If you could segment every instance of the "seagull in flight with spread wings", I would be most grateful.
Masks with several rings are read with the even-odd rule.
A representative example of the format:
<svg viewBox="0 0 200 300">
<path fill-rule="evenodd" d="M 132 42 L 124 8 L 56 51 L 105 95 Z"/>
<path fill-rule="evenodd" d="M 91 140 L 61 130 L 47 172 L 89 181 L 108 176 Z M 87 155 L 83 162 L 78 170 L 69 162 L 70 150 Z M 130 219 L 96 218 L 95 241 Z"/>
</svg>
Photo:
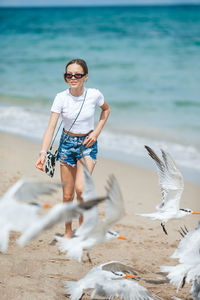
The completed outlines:
<svg viewBox="0 0 200 300">
<path fill-rule="evenodd" d="M 109 228 L 125 215 L 123 200 L 118 183 L 115 177 L 111 176 L 108 181 L 107 194 L 107 199 L 105 200 L 106 210 L 106 218 L 103 220 L 99 220 L 99 216 L 98 211 L 96 206 L 90 210 L 83 213 L 83 221 L 82 225 L 78 228 L 72 238 L 64 238 L 56 236 L 54 237 L 57 239 L 59 248 L 62 252 L 67 252 L 67 256 L 71 258 L 75 259 L 80 262 L 82 257 L 83 250 L 89 250 L 94 246 L 111 238 L 126 239 L 117 233 Z M 84 189 L 82 195 L 83 201 L 86 202 L 92 198 L 97 197 L 95 189 L 93 180 L 89 172 L 85 162 L 83 160 L 84 182 Z M 90 262 L 89 252 L 86 252 Z"/>
<path fill-rule="evenodd" d="M 43 194 L 49 195 L 56 191 L 58 184 L 37 182 L 32 179 L 22 179 L 17 181 L 14 185 L 10 187 L 0 200 L 0 249 L 3 253 L 7 250 L 9 238 L 9 233 L 11 230 L 15 231 L 24 232 L 32 223 L 37 222 L 38 218 L 38 211 L 44 208 L 50 208 L 51 206 L 47 203 L 43 204 L 35 199 L 39 196 Z"/>
<path fill-rule="evenodd" d="M 37 222 L 32 223 L 27 229 L 20 237 L 17 242 L 20 246 L 24 246 L 26 244 L 31 240 L 37 237 L 42 232 L 51 228 L 55 225 L 62 222 L 67 222 L 71 221 L 75 218 L 77 218 L 82 214 L 90 214 L 90 210 L 95 210 L 96 212 L 96 206 L 101 202 L 105 200 L 106 198 L 105 196 L 101 197 L 97 197 L 97 195 L 92 195 L 92 197 L 90 197 L 89 201 L 85 202 L 78 202 L 72 203 L 74 202 L 66 203 L 60 203 L 53 206 L 47 214 L 42 216 L 38 216 L 37 221 Z"/>
<path fill-rule="evenodd" d="M 87 273 L 85 277 L 75 282 L 69 281 L 64 282 L 67 294 L 70 294 L 70 300 L 78 300 L 82 297 L 84 292 L 88 290 L 92 289 L 91 300 L 95 296 L 100 296 L 105 297 L 109 299 L 114 299 L 114 297 L 118 297 L 122 299 L 129 300 L 157 300 L 161 299 L 153 294 L 133 280 L 126 280 L 128 279 L 132 279 L 137 276 L 137 274 L 132 267 L 125 265 L 118 261 L 113 261 L 104 263 L 93 268 Z"/>
<path fill-rule="evenodd" d="M 140 214 L 141 216 L 148 217 L 154 220 L 161 220 L 161 225 L 165 234 L 167 234 L 166 230 L 165 225 L 169 219 L 174 219 L 181 218 L 188 215 L 193 214 L 200 214 L 200 212 L 192 211 L 191 209 L 187 209 L 179 208 L 179 204 L 183 190 L 184 190 L 184 184 L 183 177 L 181 173 L 169 153 L 168 153 L 161 149 L 162 156 L 161 160 L 156 154 L 149 146 L 145 146 L 146 149 L 151 158 L 155 161 L 157 168 L 159 180 L 159 183 L 161 187 L 162 197 L 162 203 L 156 206 L 157 212 L 148 214 Z"/>
<path fill-rule="evenodd" d="M 75 218 L 77 218 L 86 211 L 91 209 L 98 204 L 106 199 L 106 197 L 99 197 L 86 202 L 66 203 L 62 203 L 54 205 L 46 215 L 42 216 L 38 216 L 37 221 L 30 225 L 27 229 L 20 237 L 17 241 L 17 243 L 21 246 L 23 246 L 33 239 L 35 238 L 44 231 L 50 229 L 57 224 L 63 222 L 67 222 L 71 221 Z"/>
<path fill-rule="evenodd" d="M 177 248 L 171 257 L 179 260 L 179 264 L 172 266 L 161 266 L 160 268 L 162 272 L 166 272 L 168 273 L 167 277 L 173 285 L 177 286 L 178 289 L 191 281 L 192 281 L 192 285 L 191 292 L 193 296 L 193 299 L 198 300 L 200 299 L 200 222 L 194 231 L 188 232 L 186 228 L 182 230 L 181 234 L 183 237 L 179 244 Z"/>
</svg>

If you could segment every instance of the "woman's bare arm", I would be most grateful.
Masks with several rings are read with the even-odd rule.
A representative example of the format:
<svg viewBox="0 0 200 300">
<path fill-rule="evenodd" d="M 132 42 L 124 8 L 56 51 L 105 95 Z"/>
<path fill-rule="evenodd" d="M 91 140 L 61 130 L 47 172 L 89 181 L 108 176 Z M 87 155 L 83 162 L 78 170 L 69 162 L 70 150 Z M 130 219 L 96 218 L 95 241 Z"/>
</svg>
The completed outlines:
<svg viewBox="0 0 200 300">
<path fill-rule="evenodd" d="M 49 148 L 50 144 L 52 140 L 57 123 L 60 115 L 59 113 L 52 112 L 50 116 L 50 117 L 49 121 L 48 126 L 44 134 L 42 142 L 42 146 L 40 154 L 38 159 L 35 165 L 39 170 L 44 171 L 44 165 L 46 158 L 46 153 Z"/>
</svg>

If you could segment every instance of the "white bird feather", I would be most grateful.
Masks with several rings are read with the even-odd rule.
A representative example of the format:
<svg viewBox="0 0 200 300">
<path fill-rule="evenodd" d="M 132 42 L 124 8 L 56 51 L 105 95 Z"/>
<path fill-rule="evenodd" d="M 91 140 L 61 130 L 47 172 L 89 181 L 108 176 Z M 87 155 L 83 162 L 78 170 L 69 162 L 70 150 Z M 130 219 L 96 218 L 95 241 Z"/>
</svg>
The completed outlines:
<svg viewBox="0 0 200 300">
<path fill-rule="evenodd" d="M 35 238 L 41 233 L 46 230 L 51 228 L 57 224 L 63 222 L 67 222 L 71 221 L 75 218 L 77 218 L 87 210 L 91 210 L 95 206 L 105 199 L 105 197 L 101 197 L 101 198 L 92 199 L 86 203 L 63 203 L 57 204 L 52 208 L 50 210 L 45 216 L 38 216 L 37 222 L 32 223 L 27 229 L 20 237 L 17 242 L 20 246 L 24 246 L 26 244 L 31 240 Z"/>
<path fill-rule="evenodd" d="M 169 278 L 171 283 L 179 289 L 182 283 L 183 286 L 185 282 L 189 283 L 192 280 L 192 287 L 191 292 L 195 300 L 199 300 L 200 292 L 200 223 L 193 231 L 186 234 L 180 242 L 177 248 L 174 253 L 171 257 L 174 258 L 179 259 L 179 264 L 172 266 L 161 266 L 161 271 L 168 273 L 167 277 Z"/>
<path fill-rule="evenodd" d="M 111 299 L 118 297 L 122 299 L 129 300 L 151 300 L 162 299 L 150 293 L 146 288 L 141 286 L 136 282 L 132 280 L 130 281 L 126 279 L 128 273 L 128 277 L 134 277 L 136 274 L 133 269 L 117 261 L 112 261 L 100 265 L 93 268 L 87 273 L 85 277 L 76 282 L 66 281 L 64 282 L 66 289 L 66 293 L 70 294 L 70 300 L 79 300 L 84 292 L 92 289 L 91 299 L 95 296 L 102 296 Z"/>
<path fill-rule="evenodd" d="M 106 218 L 103 220 L 99 220 L 98 212 L 96 208 L 84 213 L 84 220 L 81 226 L 77 230 L 74 237 L 70 238 L 55 237 L 59 242 L 59 247 L 62 252 L 67 252 L 67 256 L 75 259 L 80 262 L 82 257 L 82 253 L 84 249 L 88 250 L 94 246 L 106 240 L 108 236 L 107 232 L 110 227 L 125 215 L 123 201 L 118 183 L 115 177 L 111 176 L 108 182 L 106 206 Z M 84 161 L 83 161 L 84 179 L 84 188 L 83 197 L 84 201 L 88 201 L 90 197 L 96 195 L 94 184 L 91 176 Z M 114 237 L 113 235 L 110 236 Z"/>
<path fill-rule="evenodd" d="M 169 219 L 174 219 L 183 217 L 187 215 L 194 214 L 200 214 L 200 212 L 194 212 L 190 209 L 180 209 L 179 207 L 181 196 L 183 192 L 184 188 L 184 184 L 183 177 L 180 171 L 176 165 L 170 154 L 161 149 L 162 155 L 162 161 L 149 146 L 144 146 L 153 160 L 155 161 L 157 168 L 160 187 L 161 185 L 162 200 L 161 204 L 157 205 L 156 208 L 157 212 L 146 214 L 138 214 L 145 217 L 152 218 L 154 220 L 159 219 L 162 223 L 163 230 L 167 235 L 167 232 L 164 226 Z"/>
<path fill-rule="evenodd" d="M 0 201 L 0 249 L 2 252 L 6 252 L 8 245 L 9 237 L 9 233 L 11 230 L 15 231 L 24 232 L 30 224 L 37 221 L 39 217 L 38 212 L 42 207 L 42 204 L 35 199 L 40 195 L 45 194 L 49 195 L 56 190 L 58 186 L 57 184 L 53 184 L 38 182 L 34 180 L 30 179 L 21 179 L 11 186 L 3 196 Z"/>
</svg>

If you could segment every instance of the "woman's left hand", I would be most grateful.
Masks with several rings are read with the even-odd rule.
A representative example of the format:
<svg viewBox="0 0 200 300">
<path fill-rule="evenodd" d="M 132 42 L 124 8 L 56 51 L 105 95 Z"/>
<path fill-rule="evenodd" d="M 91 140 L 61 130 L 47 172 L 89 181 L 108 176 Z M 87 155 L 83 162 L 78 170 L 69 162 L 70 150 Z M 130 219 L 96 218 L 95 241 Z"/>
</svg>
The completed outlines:
<svg viewBox="0 0 200 300">
<path fill-rule="evenodd" d="M 83 142 L 83 146 L 84 145 L 87 147 L 85 148 L 90 147 L 96 142 L 98 136 L 97 135 L 93 130 L 92 132 L 87 135 Z"/>
</svg>

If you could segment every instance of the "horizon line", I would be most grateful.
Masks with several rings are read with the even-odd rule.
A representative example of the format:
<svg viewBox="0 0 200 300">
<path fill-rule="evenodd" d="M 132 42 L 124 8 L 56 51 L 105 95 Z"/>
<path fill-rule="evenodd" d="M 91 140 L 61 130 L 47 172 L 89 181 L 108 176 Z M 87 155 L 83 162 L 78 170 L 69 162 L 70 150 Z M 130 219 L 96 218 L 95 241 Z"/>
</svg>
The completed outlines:
<svg viewBox="0 0 200 300">
<path fill-rule="evenodd" d="M 55 7 L 53 8 L 58 7 L 113 7 L 132 6 L 155 6 L 153 7 L 158 6 L 200 6 L 200 3 L 194 3 L 196 2 L 190 3 L 180 3 L 176 2 L 178 3 L 142 3 L 136 3 L 112 4 L 89 4 L 76 4 L 78 5 L 70 4 L 60 4 L 51 5 L 53 4 L 41 5 L 33 5 L 35 4 L 27 5 L 1 5 L 0 3 L 0 8 L 43 8 L 50 7 L 48 8 Z"/>
</svg>

